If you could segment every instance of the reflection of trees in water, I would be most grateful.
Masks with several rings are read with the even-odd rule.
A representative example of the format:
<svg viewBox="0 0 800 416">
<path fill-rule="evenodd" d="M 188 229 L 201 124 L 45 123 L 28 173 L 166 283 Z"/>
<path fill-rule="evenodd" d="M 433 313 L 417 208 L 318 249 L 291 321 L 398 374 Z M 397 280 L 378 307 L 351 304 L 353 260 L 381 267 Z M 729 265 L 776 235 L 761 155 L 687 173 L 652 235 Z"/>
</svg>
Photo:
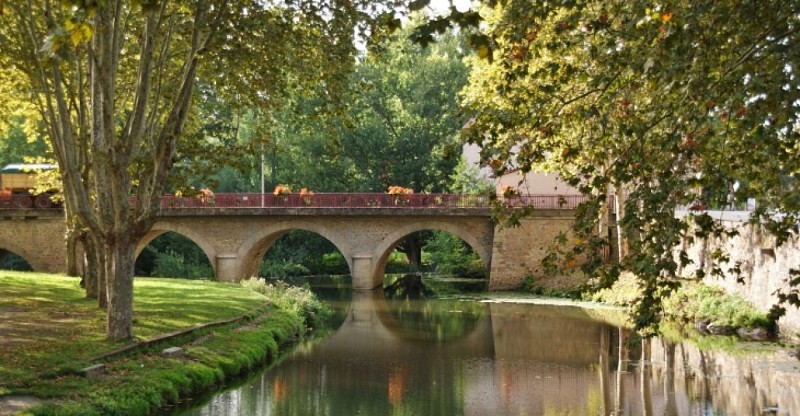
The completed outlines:
<svg viewBox="0 0 800 416">
<path fill-rule="evenodd" d="M 769 373 L 756 357 L 740 357 L 718 352 L 699 351 L 694 345 L 663 341 L 658 338 L 641 339 L 627 330 L 582 318 L 580 311 L 541 305 L 495 304 L 428 299 L 384 298 L 382 291 L 354 293 L 353 317 L 332 344 L 323 342 L 313 349 L 304 348 L 252 386 L 238 392 L 230 414 L 287 414 L 300 408 L 302 414 L 517 414 L 522 408 L 533 414 L 675 415 L 692 414 L 754 414 L 766 407 L 778 405 L 782 414 L 797 414 L 795 386 L 800 384 L 797 378 L 782 379 L 790 375 Z M 203 414 L 226 414 L 219 407 Z M 248 391 L 261 389 L 263 396 Z M 417 323 L 429 319 L 430 326 Z"/>
<path fill-rule="evenodd" d="M 398 330 L 405 337 L 430 340 L 445 341 L 456 339 L 467 335 L 474 329 L 484 312 L 485 306 L 475 302 L 463 302 L 455 300 L 435 299 L 436 293 L 426 286 L 420 274 L 413 273 L 404 275 L 384 288 L 384 294 L 388 316 L 379 314 L 384 325 L 394 332 Z"/>
<path fill-rule="evenodd" d="M 384 288 L 384 296 L 388 299 L 422 299 L 430 297 L 434 295 L 434 292 L 426 287 L 422 280 L 421 274 L 417 273 L 409 273 L 399 278 Z"/>
</svg>

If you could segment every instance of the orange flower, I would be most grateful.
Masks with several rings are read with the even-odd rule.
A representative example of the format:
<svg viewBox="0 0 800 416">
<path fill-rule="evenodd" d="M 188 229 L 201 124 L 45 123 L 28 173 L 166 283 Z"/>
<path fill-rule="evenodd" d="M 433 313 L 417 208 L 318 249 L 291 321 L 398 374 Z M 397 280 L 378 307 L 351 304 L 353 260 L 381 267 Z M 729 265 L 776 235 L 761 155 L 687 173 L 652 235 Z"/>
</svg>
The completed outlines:
<svg viewBox="0 0 800 416">
<path fill-rule="evenodd" d="M 291 189 L 289 186 L 285 185 L 280 185 L 280 184 L 275 187 L 273 194 L 276 196 L 283 195 L 287 195 L 291 193 Z"/>
<path fill-rule="evenodd" d="M 391 195 L 405 195 L 412 194 L 414 193 L 413 189 L 400 186 L 389 186 L 387 192 Z"/>
</svg>

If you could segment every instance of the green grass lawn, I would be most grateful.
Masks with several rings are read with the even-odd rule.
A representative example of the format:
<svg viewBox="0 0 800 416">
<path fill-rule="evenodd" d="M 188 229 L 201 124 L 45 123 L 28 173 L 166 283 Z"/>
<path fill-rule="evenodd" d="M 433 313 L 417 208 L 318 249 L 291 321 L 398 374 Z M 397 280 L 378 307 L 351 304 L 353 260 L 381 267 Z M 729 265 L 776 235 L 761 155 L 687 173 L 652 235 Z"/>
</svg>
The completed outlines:
<svg viewBox="0 0 800 416">
<path fill-rule="evenodd" d="M 60 275 L 8 271 L 0 270 L 0 395 L 13 386 L 23 385 L 43 374 L 57 373 L 65 368 L 82 367 L 88 358 L 123 345 L 105 341 L 105 312 L 98 308 L 95 300 L 86 299 L 84 291 L 79 285 L 79 279 Z M 264 305 L 266 297 L 237 285 L 206 281 L 153 278 L 135 278 L 134 332 L 136 339 L 146 339 L 157 335 L 200 324 L 235 317 Z"/>
</svg>

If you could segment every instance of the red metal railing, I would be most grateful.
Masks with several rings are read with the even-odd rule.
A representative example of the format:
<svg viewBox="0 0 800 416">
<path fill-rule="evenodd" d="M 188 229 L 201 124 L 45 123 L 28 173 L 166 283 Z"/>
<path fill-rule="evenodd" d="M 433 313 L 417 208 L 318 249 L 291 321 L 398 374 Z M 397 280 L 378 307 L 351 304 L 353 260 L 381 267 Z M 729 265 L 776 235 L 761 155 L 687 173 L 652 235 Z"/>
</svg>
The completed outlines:
<svg viewBox="0 0 800 416">
<path fill-rule="evenodd" d="M 575 209 L 578 205 L 586 200 L 586 197 L 582 195 L 522 195 L 522 196 L 507 198 L 503 200 L 507 205 L 514 207 L 532 207 L 536 209 Z"/>
<path fill-rule="evenodd" d="M 181 208 L 295 208 L 489 208 L 491 204 L 490 197 L 483 195 L 449 194 L 420 194 L 394 195 L 378 193 L 317 193 L 310 195 L 303 195 L 295 193 L 286 195 L 262 194 L 253 193 L 249 194 L 217 194 L 213 196 L 181 197 L 170 195 L 164 196 L 161 205 L 162 209 Z M 586 198 L 579 195 L 560 196 L 556 195 L 531 195 L 506 200 L 513 206 L 531 206 L 542 209 L 573 209 Z"/>
<path fill-rule="evenodd" d="M 166 194 L 161 201 L 161 209 L 196 208 L 200 209 L 213 208 L 409 208 L 490 208 L 492 205 L 489 197 L 485 195 L 447 194 L 423 194 L 393 195 L 382 193 L 317 193 L 309 195 L 294 194 L 282 195 L 251 193 L 241 193 L 237 194 L 218 194 L 211 196 L 184 197 Z M 530 206 L 537 209 L 573 209 L 586 199 L 582 195 L 526 195 L 502 200 L 509 206 L 516 207 Z M 0 201 L 0 209 L 36 209 L 41 207 L 25 205 L 13 204 L 8 201 Z"/>
<path fill-rule="evenodd" d="M 301 195 L 296 193 L 285 195 L 263 194 L 217 194 L 213 196 L 183 197 L 168 195 L 164 196 L 161 205 L 162 209 L 179 208 L 258 208 L 262 207 L 267 208 L 410 208 L 443 207 L 479 208 L 490 206 L 487 196 L 476 195 L 428 194 L 393 195 L 376 193 L 317 193 L 309 195 Z"/>
</svg>

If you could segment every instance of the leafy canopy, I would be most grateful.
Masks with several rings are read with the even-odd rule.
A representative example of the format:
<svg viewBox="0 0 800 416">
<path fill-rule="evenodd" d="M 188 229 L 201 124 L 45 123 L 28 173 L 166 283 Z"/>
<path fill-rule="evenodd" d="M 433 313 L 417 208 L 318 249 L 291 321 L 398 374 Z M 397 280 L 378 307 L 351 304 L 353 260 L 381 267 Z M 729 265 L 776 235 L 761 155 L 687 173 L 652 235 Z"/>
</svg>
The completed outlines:
<svg viewBox="0 0 800 416">
<path fill-rule="evenodd" d="M 592 199 L 580 209 L 575 231 L 582 242 L 572 253 L 587 255 L 586 270 L 603 278 L 597 284 L 607 286 L 622 268 L 636 273 L 645 291 L 636 308 L 638 327 L 648 327 L 657 320 L 660 310 L 659 298 L 673 289 L 681 267 L 687 263 L 685 253 L 673 254 L 683 237 L 690 237 L 689 220 L 675 218 L 675 209 L 684 206 L 723 207 L 753 198 L 759 203 L 752 220 L 764 223 L 782 242 L 798 233 L 800 158 L 798 111 L 800 84 L 796 71 L 800 62 L 800 1 L 745 2 L 732 0 L 708 2 L 664 1 L 564 1 L 548 2 L 507 1 L 487 2 L 480 12 L 493 59 L 478 60 L 463 99 L 475 118 L 465 133 L 470 141 L 482 145 L 482 160 L 499 175 L 517 168 L 554 170 Z M 619 265 L 605 266 L 598 254 L 608 241 L 595 231 L 612 192 L 622 196 L 619 222 L 627 250 Z M 696 223 L 700 236 L 723 231 L 702 215 Z"/>
</svg>

